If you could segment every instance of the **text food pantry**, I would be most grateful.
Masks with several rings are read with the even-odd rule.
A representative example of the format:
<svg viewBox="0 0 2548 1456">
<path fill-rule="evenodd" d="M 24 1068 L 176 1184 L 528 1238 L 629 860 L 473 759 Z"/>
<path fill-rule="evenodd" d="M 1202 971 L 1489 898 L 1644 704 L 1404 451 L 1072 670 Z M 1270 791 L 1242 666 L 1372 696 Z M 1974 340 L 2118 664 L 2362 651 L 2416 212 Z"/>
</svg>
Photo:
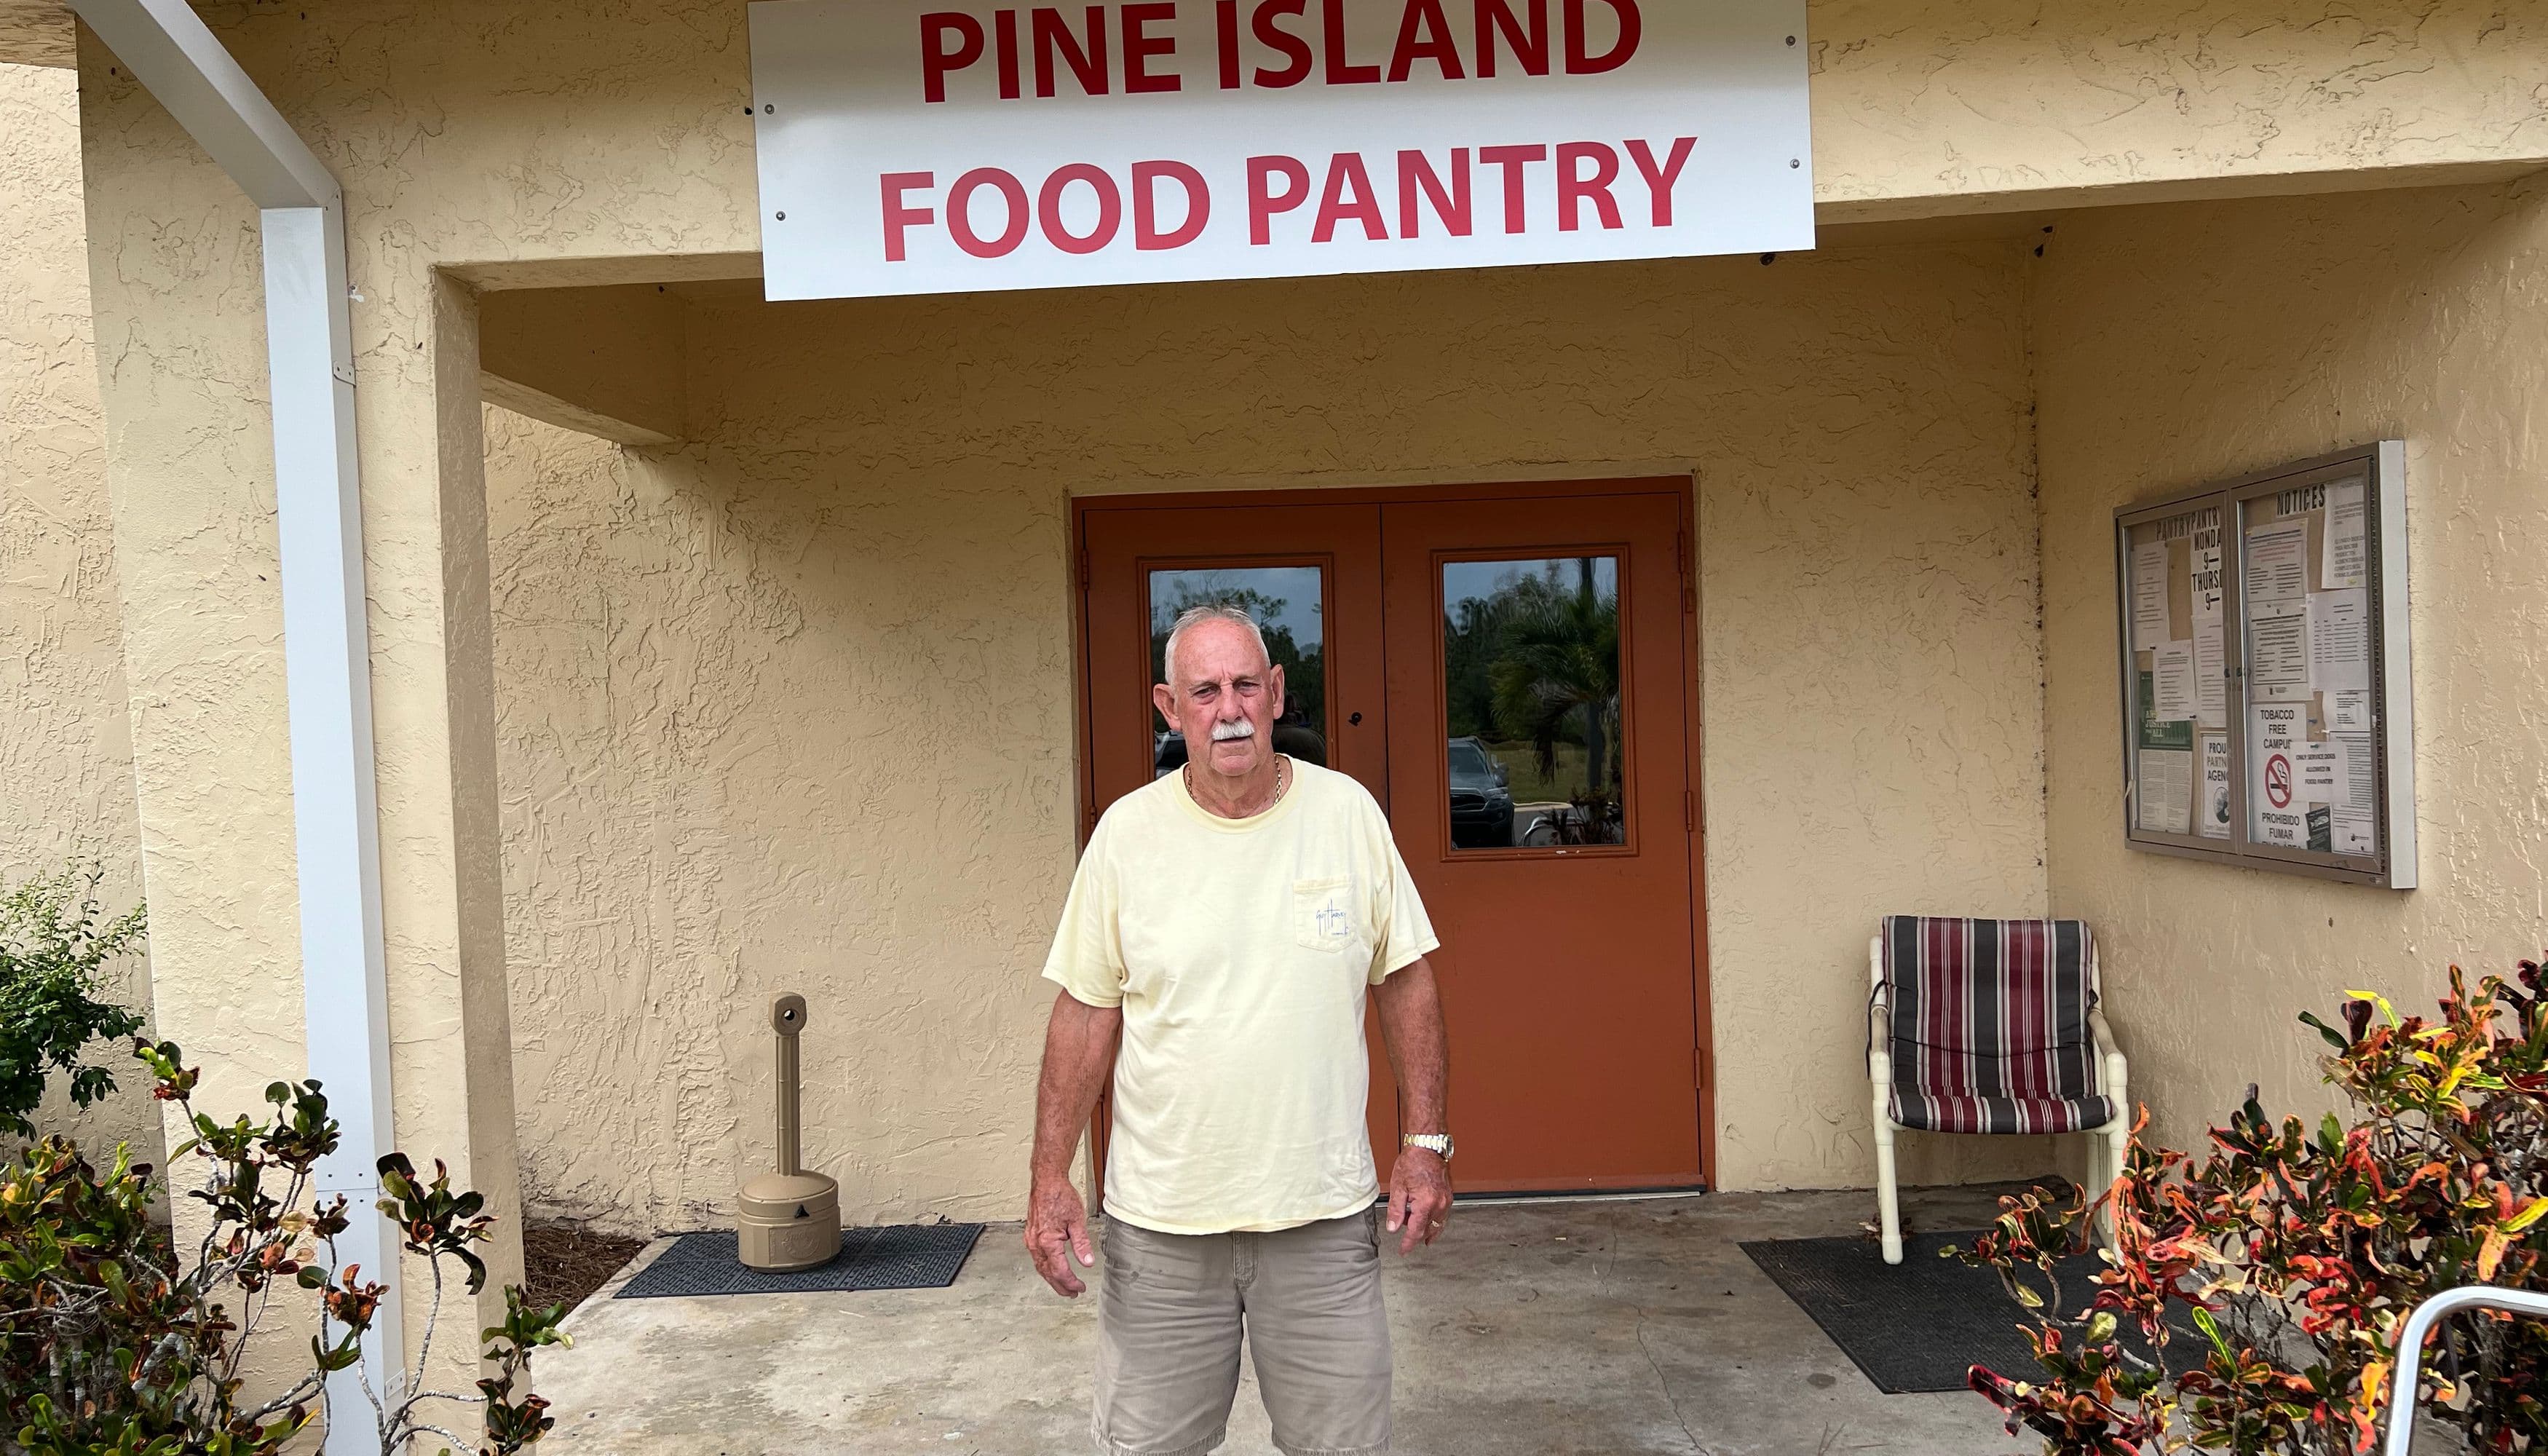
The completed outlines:
<svg viewBox="0 0 2548 1456">
<path fill-rule="evenodd" d="M 1354 58 L 1342 0 L 1323 0 L 1314 27 L 1305 0 L 1221 1 L 1214 8 L 1215 82 L 1224 91 L 1407 83 L 1424 66 L 1438 79 L 1599 74 L 1618 69 L 1634 55 L 1644 29 L 1635 0 L 1563 0 L 1554 37 L 1548 0 L 1475 0 L 1456 29 L 1441 0 L 1407 0 L 1385 60 Z M 1451 147 L 1440 161 L 1413 147 L 1372 160 L 1359 151 L 1333 151 L 1320 168 L 1315 213 L 1303 220 L 1311 243 L 1329 243 L 1347 224 L 1374 240 L 1420 237 L 1428 217 L 1448 236 L 1469 237 L 1478 224 L 1473 177 L 1478 166 L 1500 171 L 1501 228 L 1510 235 L 1526 232 L 1534 194 L 1562 231 L 1630 226 L 1615 188 L 1626 154 L 1643 186 L 1643 213 L 1657 228 L 1671 226 L 1674 187 L 1697 139 L 1680 136 L 1658 150 L 1648 138 L 1547 141 Z M 1033 186 L 1008 168 L 988 164 L 966 170 L 943 191 L 933 171 L 889 171 L 879 177 L 884 260 L 905 261 L 912 228 L 942 226 L 949 240 L 974 258 L 1005 257 L 1035 233 L 1064 254 L 1091 254 L 1125 240 L 1141 251 L 1181 248 L 1204 234 L 1215 207 L 1211 183 L 1191 162 L 1160 157 L 1132 162 L 1119 176 L 1094 161 L 1073 161 L 1051 169 Z M 947 103 L 951 77 L 991 81 L 1000 100 L 1042 97 L 1178 92 L 1176 5 L 1152 0 L 1116 7 L 999 9 L 986 21 L 964 12 L 933 12 L 919 20 L 919 72 L 925 101 Z M 1313 162 L 1274 152 L 1244 159 L 1248 245 L 1271 245 L 1278 215 L 1301 213 L 1313 194 Z M 1595 46 L 1593 5 L 1600 6 L 1609 31 Z M 1395 171 L 1394 194 L 1374 185 Z"/>
<path fill-rule="evenodd" d="M 1795 20 L 1757 7 L 1644 11 L 1635 0 L 1415 0 L 1374 6 L 1313 0 L 1014 8 L 839 7 L 794 0 L 752 12 L 769 297 L 782 299 L 1663 256 L 1810 244 L 1810 180 L 1802 144 Z M 1792 218 L 1777 239 L 1762 239 L 1762 218 Z"/>
</svg>

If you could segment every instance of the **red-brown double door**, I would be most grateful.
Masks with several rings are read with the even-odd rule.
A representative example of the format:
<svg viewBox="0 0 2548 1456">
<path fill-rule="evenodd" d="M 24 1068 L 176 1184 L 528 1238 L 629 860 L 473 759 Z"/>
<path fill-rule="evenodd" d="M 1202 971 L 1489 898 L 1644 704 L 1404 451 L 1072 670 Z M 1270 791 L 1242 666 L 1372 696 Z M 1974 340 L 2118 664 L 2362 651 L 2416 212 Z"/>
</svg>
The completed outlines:
<svg viewBox="0 0 2548 1456">
<path fill-rule="evenodd" d="M 1086 829 L 1102 806 L 1182 762 L 1148 700 L 1167 625 L 1186 604 L 1233 600 L 1254 609 L 1290 686 L 1277 749 L 1356 776 L 1383 805 L 1443 945 L 1435 955 L 1450 1032 L 1457 1185 L 1466 1193 L 1696 1187 L 1704 1184 L 1704 980 L 1696 851 L 1694 628 L 1684 481 L 1417 491 L 1084 500 L 1077 508 L 1084 609 Z M 1391 1075 L 1374 1027 L 1371 1126 L 1385 1177 L 1399 1129 Z"/>
</svg>

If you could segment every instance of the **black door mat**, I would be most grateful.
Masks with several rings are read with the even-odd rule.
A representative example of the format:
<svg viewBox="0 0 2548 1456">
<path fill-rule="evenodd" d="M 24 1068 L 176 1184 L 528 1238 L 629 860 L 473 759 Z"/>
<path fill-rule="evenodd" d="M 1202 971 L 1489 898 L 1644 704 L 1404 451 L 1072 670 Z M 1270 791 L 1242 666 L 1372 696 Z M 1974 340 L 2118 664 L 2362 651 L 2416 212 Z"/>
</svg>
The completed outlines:
<svg viewBox="0 0 2548 1456">
<path fill-rule="evenodd" d="M 767 1273 L 746 1269 L 738 1260 L 738 1234 L 728 1229 L 684 1233 L 612 1296 L 618 1299 L 685 1296 L 943 1288 L 953 1284 L 984 1228 L 980 1223 L 844 1229 L 840 1254 L 824 1265 L 792 1272 Z"/>
<path fill-rule="evenodd" d="M 2041 1373 L 2018 1328 L 2032 1322 L 1990 1269 L 1969 1267 L 1940 1254 L 1949 1245 L 1970 1245 L 1977 1231 L 1906 1234 L 1903 1263 L 1887 1266 L 1873 1236 L 1853 1236 L 1743 1242 L 1741 1247 L 1885 1394 L 1965 1391 L 1968 1367 L 1977 1364 L 2014 1379 L 2033 1380 Z M 2104 1265 L 2093 1253 L 2065 1259 L 2056 1267 L 2062 1302 L 2072 1313 L 2085 1307 L 2094 1295 L 2093 1277 Z M 2172 1319 L 2168 1364 L 2179 1371 L 2201 1363 L 2201 1336 L 2182 1319 Z M 2128 1330 L 2125 1341 L 2133 1353 L 2146 1360 L 2152 1352 L 2137 1330 Z"/>
</svg>

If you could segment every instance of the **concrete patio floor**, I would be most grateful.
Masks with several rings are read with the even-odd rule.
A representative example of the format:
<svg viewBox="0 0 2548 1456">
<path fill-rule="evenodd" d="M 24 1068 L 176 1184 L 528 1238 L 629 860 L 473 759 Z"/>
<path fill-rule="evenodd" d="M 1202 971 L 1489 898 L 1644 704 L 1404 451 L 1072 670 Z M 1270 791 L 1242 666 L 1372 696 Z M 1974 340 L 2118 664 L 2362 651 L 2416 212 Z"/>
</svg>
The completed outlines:
<svg viewBox="0 0 2548 1456">
<path fill-rule="evenodd" d="M 1847 1451 L 1961 1456 L 2021 1450 L 1987 1403 L 1967 1393 L 1884 1397 L 1737 1247 L 1737 1240 L 1851 1233 L 1873 1212 L 1870 1193 L 1823 1192 L 1462 1207 L 1443 1242 L 1387 1268 L 1397 1366 L 1397 1450 L 1428 1456 L 1613 1456 L 1617 1453 L 1706 1453 L 1710 1456 L 1828 1456 Z M 541 1449 L 559 1456 L 1037 1456 L 1086 1453 L 1094 1295 L 1064 1302 L 1035 1278 L 1014 1225 L 993 1225 L 951 1289 L 913 1292 L 616 1300 L 607 1296 L 670 1241 L 660 1239 L 568 1320 L 575 1348 L 541 1353 L 537 1383 L 558 1422 Z M 1978 1228 L 2002 1188 L 1905 1191 L 1905 1221 L 1915 1228 Z M 1252 1379 L 1243 1384 L 1224 1456 L 1274 1456 Z"/>
</svg>

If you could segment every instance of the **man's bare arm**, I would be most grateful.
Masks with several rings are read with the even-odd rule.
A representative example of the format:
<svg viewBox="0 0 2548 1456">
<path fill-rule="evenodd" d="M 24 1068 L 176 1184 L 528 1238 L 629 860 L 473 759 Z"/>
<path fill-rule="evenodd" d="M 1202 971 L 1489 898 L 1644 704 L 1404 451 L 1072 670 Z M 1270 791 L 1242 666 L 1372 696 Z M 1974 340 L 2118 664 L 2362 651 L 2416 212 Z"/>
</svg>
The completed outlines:
<svg viewBox="0 0 2548 1456">
<path fill-rule="evenodd" d="M 1393 1071 L 1398 1085 L 1406 1132 L 1421 1134 L 1447 1132 L 1447 1034 L 1434 971 L 1421 956 L 1385 979 L 1373 992 Z M 1402 1253 L 1437 1236 L 1450 1212 L 1452 1190 L 1446 1162 L 1423 1149 L 1401 1148 L 1391 1180 L 1389 1228 L 1402 1232 Z"/>
<path fill-rule="evenodd" d="M 1086 1289 L 1070 1262 L 1074 1256 L 1081 1267 L 1094 1267 L 1094 1249 L 1087 1231 L 1085 1206 L 1070 1177 L 1070 1164 L 1113 1064 L 1122 1019 L 1121 1009 L 1092 1007 L 1063 992 L 1056 996 L 1049 1019 L 1039 1087 L 1030 1206 L 1024 1238 L 1037 1270 L 1057 1293 L 1073 1298 Z"/>
</svg>

